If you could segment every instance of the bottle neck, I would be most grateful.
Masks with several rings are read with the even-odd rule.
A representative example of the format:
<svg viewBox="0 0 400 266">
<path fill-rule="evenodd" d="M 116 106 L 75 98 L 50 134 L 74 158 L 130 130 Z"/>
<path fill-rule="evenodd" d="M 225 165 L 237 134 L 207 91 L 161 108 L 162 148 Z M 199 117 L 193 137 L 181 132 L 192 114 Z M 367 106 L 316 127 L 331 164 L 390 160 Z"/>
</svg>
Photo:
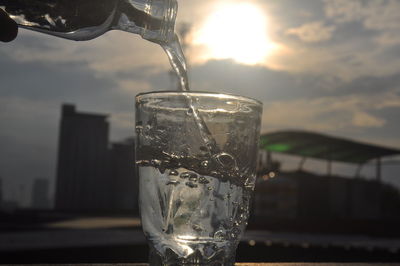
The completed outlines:
<svg viewBox="0 0 400 266">
<path fill-rule="evenodd" d="M 116 8 L 115 19 L 112 28 L 129 32 L 139 34 L 145 39 L 157 43 L 163 43 L 171 41 L 174 37 L 174 29 L 177 12 L 177 0 L 120 0 Z"/>
</svg>

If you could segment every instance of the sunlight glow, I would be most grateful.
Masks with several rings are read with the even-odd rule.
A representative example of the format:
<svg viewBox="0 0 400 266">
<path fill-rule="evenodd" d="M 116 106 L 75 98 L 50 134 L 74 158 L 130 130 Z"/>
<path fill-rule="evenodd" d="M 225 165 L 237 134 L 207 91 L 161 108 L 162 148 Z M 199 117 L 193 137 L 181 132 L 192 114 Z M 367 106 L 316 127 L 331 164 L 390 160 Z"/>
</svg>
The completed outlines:
<svg viewBox="0 0 400 266">
<path fill-rule="evenodd" d="M 263 62 L 268 54 L 271 50 L 273 45 L 269 40 L 267 34 L 267 21 L 266 16 L 261 9 L 255 5 L 248 3 L 238 3 L 234 4 L 219 6 L 207 19 L 204 25 L 197 33 L 194 39 L 194 44 L 204 45 L 207 49 L 206 53 L 208 53 L 207 57 L 221 59 L 230 58 L 238 62 L 246 64 L 255 64 Z"/>
</svg>

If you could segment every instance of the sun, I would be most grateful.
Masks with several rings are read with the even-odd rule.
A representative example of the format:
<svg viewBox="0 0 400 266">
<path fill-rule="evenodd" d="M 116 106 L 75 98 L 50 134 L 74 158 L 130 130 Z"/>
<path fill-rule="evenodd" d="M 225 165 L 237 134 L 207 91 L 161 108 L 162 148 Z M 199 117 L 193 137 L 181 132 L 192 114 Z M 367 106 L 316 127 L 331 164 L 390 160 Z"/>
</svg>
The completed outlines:
<svg viewBox="0 0 400 266">
<path fill-rule="evenodd" d="M 234 4 L 219 6 L 206 20 L 204 24 L 195 36 L 194 43 L 205 46 L 208 58 L 225 59 L 229 58 L 241 63 L 252 65 L 263 62 L 273 46 L 267 35 L 267 20 L 266 16 L 260 8 L 253 4 L 249 3 L 238 3 Z"/>
</svg>

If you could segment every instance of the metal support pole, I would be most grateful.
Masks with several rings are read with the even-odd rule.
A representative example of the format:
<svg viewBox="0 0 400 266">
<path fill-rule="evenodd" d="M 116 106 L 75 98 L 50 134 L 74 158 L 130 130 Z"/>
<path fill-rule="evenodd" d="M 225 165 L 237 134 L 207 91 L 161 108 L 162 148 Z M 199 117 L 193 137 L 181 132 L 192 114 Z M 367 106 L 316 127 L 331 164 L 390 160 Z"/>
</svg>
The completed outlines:
<svg viewBox="0 0 400 266">
<path fill-rule="evenodd" d="M 327 175 L 330 176 L 331 176 L 332 166 L 332 160 L 329 159 L 327 162 Z"/>
<path fill-rule="evenodd" d="M 302 158 L 299 164 L 298 171 L 302 171 L 303 169 L 304 164 L 307 158 L 308 157 L 302 157 Z"/>
<path fill-rule="evenodd" d="M 263 156 L 264 150 L 260 150 L 258 151 L 257 166 L 257 171 L 260 171 L 262 169 L 263 163 Z"/>
<path fill-rule="evenodd" d="M 356 171 L 355 177 L 358 178 L 360 177 L 360 175 L 363 164 L 360 163 L 357 168 Z"/>
<path fill-rule="evenodd" d="M 327 175 L 330 176 L 331 176 L 332 168 L 332 146 L 331 148 L 328 144 L 326 147 L 327 151 Z"/>
<path fill-rule="evenodd" d="M 378 191 L 378 215 L 379 219 L 381 217 L 382 209 L 382 191 L 381 174 L 381 159 L 379 156 L 376 160 L 376 179 L 378 183 L 377 187 Z"/>
<path fill-rule="evenodd" d="M 380 184 L 381 182 L 381 159 L 380 157 L 376 159 L 376 179 Z"/>
<path fill-rule="evenodd" d="M 266 160 L 266 165 L 268 170 L 271 170 L 271 162 L 272 164 L 271 152 L 269 151 L 267 151 Z"/>
</svg>

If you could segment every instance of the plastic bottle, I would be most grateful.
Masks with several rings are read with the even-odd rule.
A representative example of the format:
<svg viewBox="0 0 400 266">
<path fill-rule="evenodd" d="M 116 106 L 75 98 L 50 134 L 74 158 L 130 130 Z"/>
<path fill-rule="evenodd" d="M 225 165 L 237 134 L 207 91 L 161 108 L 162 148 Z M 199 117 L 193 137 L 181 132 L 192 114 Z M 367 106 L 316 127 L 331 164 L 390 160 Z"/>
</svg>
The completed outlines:
<svg viewBox="0 0 400 266">
<path fill-rule="evenodd" d="M 176 0 L 0 0 L 0 7 L 8 13 L 12 19 L 16 21 L 19 27 L 44 33 L 59 37 L 78 41 L 89 40 L 97 37 L 110 30 L 121 30 L 141 35 L 145 39 L 158 43 L 168 42 L 174 38 L 174 28 L 177 11 L 177 4 Z"/>
</svg>

